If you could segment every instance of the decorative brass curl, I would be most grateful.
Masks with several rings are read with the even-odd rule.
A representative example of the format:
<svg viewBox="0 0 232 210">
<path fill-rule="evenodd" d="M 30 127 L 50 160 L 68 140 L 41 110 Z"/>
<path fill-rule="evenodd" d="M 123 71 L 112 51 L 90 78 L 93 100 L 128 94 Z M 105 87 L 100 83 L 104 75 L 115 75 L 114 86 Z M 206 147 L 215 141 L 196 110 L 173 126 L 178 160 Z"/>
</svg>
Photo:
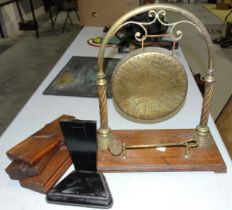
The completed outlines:
<svg viewBox="0 0 232 210">
<path fill-rule="evenodd" d="M 207 130 L 207 125 L 209 113 L 209 109 L 212 98 L 214 76 L 213 75 L 214 63 L 212 45 L 211 38 L 207 30 L 202 22 L 194 15 L 188 11 L 178 7 L 172 5 L 164 4 L 150 4 L 135 9 L 124 15 L 115 22 L 107 33 L 103 40 L 102 44 L 99 50 L 97 65 L 98 67 L 98 75 L 104 75 L 104 70 L 103 65 L 105 50 L 107 45 L 111 37 L 115 35 L 118 30 L 125 25 L 131 23 L 129 20 L 134 16 L 141 13 L 148 12 L 149 17 L 154 17 L 153 21 L 146 23 L 138 23 L 133 22 L 138 25 L 144 30 L 145 34 L 142 38 L 140 33 L 135 33 L 135 38 L 138 40 L 142 40 L 146 39 L 147 33 L 146 27 L 143 26 L 150 23 L 152 23 L 157 20 L 162 24 L 170 27 L 170 32 L 172 36 L 172 39 L 178 40 L 182 38 L 183 33 L 178 29 L 174 37 L 174 29 L 178 25 L 182 23 L 187 23 L 192 25 L 199 31 L 201 35 L 204 39 L 206 44 L 208 55 L 208 60 L 207 81 L 208 85 L 205 86 L 206 91 L 204 97 L 202 110 L 199 127 L 202 128 L 196 130 Z M 100 128 L 106 127 L 108 130 L 108 123 L 107 112 L 106 99 L 105 95 L 101 95 L 107 91 L 100 91 L 101 88 L 99 88 L 99 97 L 103 99 L 99 100 L 101 124 Z M 177 22 L 171 23 L 166 23 L 161 20 L 161 15 L 166 17 L 166 11 L 174 12 L 180 14 L 189 20 L 182 20 Z M 107 88 L 103 82 L 105 78 L 100 78 L 98 85 Z"/>
<path fill-rule="evenodd" d="M 213 64 L 212 44 L 211 39 L 209 35 L 207 30 L 203 24 L 198 18 L 188 11 L 178 7 L 172 5 L 164 4 L 149 4 L 151 5 L 146 5 L 135 9 L 124 15 L 115 22 L 107 33 L 103 40 L 102 44 L 99 50 L 98 59 L 98 71 L 104 71 L 103 68 L 103 62 L 105 50 L 106 46 L 109 41 L 110 38 L 124 25 L 130 23 L 124 23 L 128 20 L 134 16 L 148 11 L 151 17 L 151 14 L 155 15 L 154 19 L 150 22 L 146 23 L 138 23 L 143 25 L 148 24 L 157 20 L 158 19 L 163 24 L 173 25 L 174 28 L 175 26 L 179 24 L 184 22 L 187 23 L 194 25 L 203 37 L 205 39 L 207 47 L 208 53 L 208 60 L 209 60 L 208 64 L 209 68 L 207 69 L 213 69 L 214 63 Z M 160 17 L 161 13 L 162 15 L 166 14 L 166 11 L 169 11 L 181 14 L 191 20 L 192 21 L 185 20 L 174 23 L 163 23 L 160 19 Z M 179 30 L 177 36 L 176 38 L 180 37 L 181 32 Z M 156 10 L 160 10 L 157 14 Z"/>
</svg>

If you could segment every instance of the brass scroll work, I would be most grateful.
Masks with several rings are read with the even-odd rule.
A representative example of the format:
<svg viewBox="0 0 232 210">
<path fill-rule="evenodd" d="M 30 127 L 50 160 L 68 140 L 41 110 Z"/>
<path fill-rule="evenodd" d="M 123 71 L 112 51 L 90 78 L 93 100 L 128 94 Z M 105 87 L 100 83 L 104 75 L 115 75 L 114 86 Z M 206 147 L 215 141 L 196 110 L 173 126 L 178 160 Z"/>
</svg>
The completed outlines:
<svg viewBox="0 0 232 210">
<path fill-rule="evenodd" d="M 201 35 L 204 39 L 206 43 L 208 54 L 208 68 L 206 80 L 207 84 L 205 88 L 206 89 L 204 97 L 199 125 L 196 130 L 196 137 L 201 136 L 205 136 L 204 139 L 200 138 L 200 141 L 207 141 L 207 137 L 209 133 L 209 130 L 207 126 L 209 114 L 209 108 L 211 103 L 212 97 L 211 93 L 212 93 L 214 81 L 214 63 L 212 47 L 211 39 L 207 30 L 201 21 L 194 15 L 188 11 L 178 7 L 172 5 L 164 4 L 153 4 L 149 5 L 146 5 L 133 10 L 128 13 L 124 15 L 115 22 L 107 33 L 103 40 L 102 44 L 99 50 L 98 58 L 98 62 L 97 85 L 106 87 L 106 83 L 98 82 L 105 79 L 105 73 L 103 68 L 103 64 L 105 51 L 107 44 L 112 36 L 124 25 L 128 23 L 134 23 L 140 25 L 144 29 L 144 25 L 150 24 L 157 20 L 161 22 L 161 24 L 167 25 L 171 27 L 170 33 L 174 33 L 173 32 L 174 27 L 181 23 L 188 23 L 192 25 L 199 31 Z M 100 119 L 101 123 L 99 131 L 99 136 L 103 136 L 102 133 L 104 133 L 104 141 L 109 142 L 103 145 L 107 145 L 112 138 L 110 129 L 108 126 L 108 118 L 107 114 L 106 97 L 102 97 L 105 99 L 101 102 L 99 99 L 100 110 L 106 110 L 105 112 L 100 112 Z M 190 20 L 185 20 L 173 23 L 163 23 L 160 19 L 160 15 L 166 15 L 166 11 L 174 12 L 180 14 Z M 148 23 L 139 23 L 130 21 L 125 22 L 136 15 L 147 11 L 150 16 L 153 14 L 154 20 Z M 178 41 L 182 36 L 182 31 L 177 31 L 175 36 Z M 139 41 L 140 34 L 139 32 L 134 35 Z M 101 97 L 102 92 L 100 87 L 98 89 L 99 97 Z M 145 29 L 145 37 L 146 37 L 147 32 Z"/>
</svg>

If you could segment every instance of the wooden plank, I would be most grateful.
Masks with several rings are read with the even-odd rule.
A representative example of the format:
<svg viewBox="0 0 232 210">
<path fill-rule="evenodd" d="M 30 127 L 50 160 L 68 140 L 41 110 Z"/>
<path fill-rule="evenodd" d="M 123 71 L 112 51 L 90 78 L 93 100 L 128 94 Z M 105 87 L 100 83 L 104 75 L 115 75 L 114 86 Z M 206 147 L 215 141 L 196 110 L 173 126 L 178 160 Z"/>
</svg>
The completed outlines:
<svg viewBox="0 0 232 210">
<path fill-rule="evenodd" d="M 7 152 L 8 157 L 14 160 L 19 160 L 26 163 L 26 164 L 33 165 L 35 164 L 51 151 L 58 147 L 60 145 L 64 138 L 60 128 L 59 121 L 62 120 L 69 120 L 74 119 L 74 116 L 63 115 L 57 119 L 46 125 L 41 129 L 15 146 L 9 150 Z"/>
<path fill-rule="evenodd" d="M 11 179 L 19 180 L 30 176 L 34 176 L 40 174 L 46 166 L 56 151 L 56 149 L 50 152 L 45 156 L 37 163 L 34 165 L 29 165 L 21 161 L 12 161 L 12 162 L 6 169 L 7 174 L 9 175 Z"/>
<path fill-rule="evenodd" d="M 24 187 L 35 191 L 43 193 L 47 193 L 55 184 L 61 177 L 66 171 L 72 163 L 71 158 L 68 151 L 66 147 L 62 146 L 61 146 L 56 153 L 51 159 L 48 163 L 44 170 L 43 170 L 41 174 L 34 176 L 25 178 L 25 179 L 20 180 L 20 184 Z"/>
<path fill-rule="evenodd" d="M 185 147 L 167 147 L 165 152 L 152 148 L 148 149 L 139 149 L 127 150 L 127 155 L 125 160 L 122 155 L 118 156 L 113 156 L 109 151 L 99 150 L 98 153 L 98 170 L 102 172 L 129 172 L 162 171 L 203 171 L 226 172 L 226 166 L 215 143 L 207 147 L 198 147 L 190 149 L 190 155 L 187 159 L 185 156 Z M 127 145 L 136 144 L 149 144 L 183 141 L 193 137 L 194 129 L 165 129 L 163 130 L 116 130 L 112 131 L 114 138 L 126 143 Z"/>
</svg>

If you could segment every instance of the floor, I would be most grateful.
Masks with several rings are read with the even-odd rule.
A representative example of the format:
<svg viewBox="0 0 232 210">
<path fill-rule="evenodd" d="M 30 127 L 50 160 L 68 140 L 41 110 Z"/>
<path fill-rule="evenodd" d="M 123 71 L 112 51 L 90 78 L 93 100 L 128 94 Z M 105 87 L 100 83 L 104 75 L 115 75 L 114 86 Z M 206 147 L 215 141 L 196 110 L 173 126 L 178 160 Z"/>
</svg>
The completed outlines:
<svg viewBox="0 0 232 210">
<path fill-rule="evenodd" d="M 0 135 L 7 127 L 27 101 L 46 76 L 62 55 L 81 29 L 78 23 L 76 15 L 71 16 L 74 25 L 72 25 L 68 22 L 63 33 L 60 32 L 64 21 L 64 14 L 59 14 L 54 29 L 51 26 L 48 15 L 38 18 L 39 26 L 39 32 L 40 38 L 37 39 L 34 31 L 29 31 L 22 33 L 18 36 L 9 38 L 0 39 L 0 114 Z"/>
<path fill-rule="evenodd" d="M 40 27 L 40 38 L 36 39 L 34 32 L 27 32 L 16 37 L 4 39 L 0 39 L 0 135 L 4 131 L 33 93 L 65 51 L 80 30 L 80 26 L 73 15 L 72 19 L 74 20 L 74 25 L 68 24 L 62 34 L 61 32 L 63 17 L 58 17 L 58 21 L 53 30 L 47 17 L 43 17 L 39 23 Z M 215 92 L 212 105 L 212 116 L 215 119 L 232 92 L 231 79 L 232 81 L 232 48 L 222 50 L 219 46 L 214 45 L 213 49 L 215 54 L 216 84 Z M 201 73 L 204 77 L 207 67 L 206 52 L 200 36 L 194 32 L 192 28 L 187 28 L 186 32 L 182 41 L 181 45 L 191 68 L 194 73 Z M 189 4 L 177 3 L 177 5 L 183 7 L 196 15 L 206 26 L 210 28 L 211 32 L 222 25 L 221 21 L 209 12 L 199 4 Z M 211 33 L 212 36 L 218 36 L 218 33 Z M 184 25 L 182 29 L 186 29 Z"/>
</svg>

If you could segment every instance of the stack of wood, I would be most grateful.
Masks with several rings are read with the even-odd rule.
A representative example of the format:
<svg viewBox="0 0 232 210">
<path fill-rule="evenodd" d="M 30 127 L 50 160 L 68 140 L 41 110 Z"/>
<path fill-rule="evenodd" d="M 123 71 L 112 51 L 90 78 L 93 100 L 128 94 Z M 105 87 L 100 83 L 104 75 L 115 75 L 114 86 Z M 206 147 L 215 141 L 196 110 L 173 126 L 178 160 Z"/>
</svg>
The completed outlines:
<svg viewBox="0 0 232 210">
<path fill-rule="evenodd" d="M 72 162 L 68 151 L 64 143 L 64 138 L 62 132 L 60 128 L 59 121 L 64 120 L 71 120 L 76 118 L 66 115 L 62 115 L 62 116 L 48 124 L 47 124 L 41 129 L 32 135 L 22 141 L 9 150 L 7 151 L 7 155 L 12 161 L 6 170 L 11 179 L 18 180 L 22 186 L 41 193 L 47 193 L 55 184 L 61 177 L 69 167 Z"/>
</svg>

